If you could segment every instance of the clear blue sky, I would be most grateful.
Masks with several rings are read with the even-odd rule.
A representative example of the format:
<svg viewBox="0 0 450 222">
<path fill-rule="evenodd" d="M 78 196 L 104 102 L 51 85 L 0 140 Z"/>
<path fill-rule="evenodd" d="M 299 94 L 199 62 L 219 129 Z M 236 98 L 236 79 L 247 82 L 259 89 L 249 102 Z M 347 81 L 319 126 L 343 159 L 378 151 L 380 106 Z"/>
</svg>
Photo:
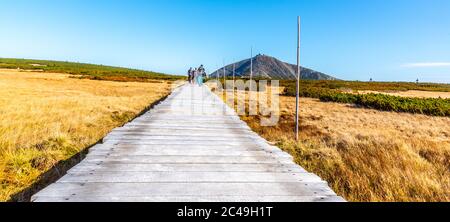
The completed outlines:
<svg viewBox="0 0 450 222">
<path fill-rule="evenodd" d="M 209 72 L 224 62 L 228 63 L 249 57 L 251 45 L 255 52 L 273 56 L 287 62 L 296 63 L 296 15 L 302 15 L 302 65 L 348 80 L 368 80 L 371 76 L 374 80 L 393 81 L 414 81 L 417 77 L 423 81 L 450 82 L 450 0 L 275 0 L 209 0 L 151 0 L 144 1 L 84 0 L 2 0 L 0 4 L 0 57 L 8 57 L 65 60 L 130 67 L 169 73 L 183 74 L 189 66 L 205 64 Z"/>
</svg>

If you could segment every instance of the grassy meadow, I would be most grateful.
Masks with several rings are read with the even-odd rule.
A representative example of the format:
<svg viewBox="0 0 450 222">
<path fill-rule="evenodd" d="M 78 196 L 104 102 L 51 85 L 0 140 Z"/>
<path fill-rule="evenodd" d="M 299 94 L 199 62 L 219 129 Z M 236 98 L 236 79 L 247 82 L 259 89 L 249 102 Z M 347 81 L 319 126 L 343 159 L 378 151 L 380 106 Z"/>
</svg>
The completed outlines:
<svg viewBox="0 0 450 222">
<path fill-rule="evenodd" d="M 39 72 L 60 73 L 70 74 L 74 75 L 73 77 L 97 80 L 126 81 L 132 81 L 145 82 L 157 80 L 177 80 L 183 78 L 182 76 L 168 75 L 161 73 L 125 68 L 91 64 L 68 62 L 41 60 L 0 58 L 0 68 L 9 69 L 17 69 L 35 71 Z"/>
<path fill-rule="evenodd" d="M 148 82 L 133 82 L 97 81 L 75 78 L 69 74 L 38 72 L 31 72 L 7 69 L 0 69 L 0 201 L 5 201 L 37 181 L 41 175 L 62 161 L 66 160 L 88 147 L 94 144 L 108 133 L 112 129 L 121 125 L 132 119 L 151 104 L 168 94 L 170 90 L 169 82 L 161 79 Z"/>
<path fill-rule="evenodd" d="M 398 112 L 390 112 L 358 107 L 354 105 L 331 102 L 323 102 L 318 99 L 310 98 L 301 98 L 300 105 L 300 141 L 296 141 L 293 131 L 295 124 L 295 97 L 289 96 L 280 96 L 280 122 L 275 127 L 261 127 L 260 122 L 260 116 L 241 116 L 253 130 L 263 137 L 291 154 L 297 163 L 309 171 L 315 173 L 328 182 L 335 192 L 350 201 L 450 201 L 450 118 Z"/>
</svg>

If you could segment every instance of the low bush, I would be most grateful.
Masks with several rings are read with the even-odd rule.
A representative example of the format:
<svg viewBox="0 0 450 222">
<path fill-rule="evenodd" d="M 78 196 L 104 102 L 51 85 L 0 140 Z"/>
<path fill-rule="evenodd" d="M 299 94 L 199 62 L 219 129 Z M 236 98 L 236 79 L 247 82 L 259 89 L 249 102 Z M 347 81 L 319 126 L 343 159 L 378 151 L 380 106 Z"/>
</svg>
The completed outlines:
<svg viewBox="0 0 450 222">
<path fill-rule="evenodd" d="M 450 117 L 450 99 L 428 98 L 410 98 L 394 96 L 382 94 L 351 94 L 336 92 L 328 92 L 319 96 L 319 100 L 326 102 L 351 103 L 365 107 L 386 111 L 403 112 L 422 114 L 437 116 L 445 116 Z"/>
<path fill-rule="evenodd" d="M 355 94 L 342 92 L 336 89 L 332 89 L 315 87 L 304 87 L 300 87 L 299 93 L 301 97 L 317 98 L 324 102 L 334 102 L 355 104 L 364 107 L 386 111 L 403 112 L 429 115 L 434 116 L 443 116 L 450 117 L 450 99 L 434 98 L 412 98 L 373 93 L 369 94 Z M 295 87 L 286 87 L 283 94 L 287 96 L 295 96 L 296 92 Z"/>
</svg>

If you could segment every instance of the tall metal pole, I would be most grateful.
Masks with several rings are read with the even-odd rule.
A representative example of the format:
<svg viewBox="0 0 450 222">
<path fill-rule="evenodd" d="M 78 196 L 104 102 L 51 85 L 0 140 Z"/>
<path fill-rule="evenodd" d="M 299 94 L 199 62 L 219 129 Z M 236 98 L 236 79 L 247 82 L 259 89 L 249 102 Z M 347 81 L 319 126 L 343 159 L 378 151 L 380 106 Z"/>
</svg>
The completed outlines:
<svg viewBox="0 0 450 222">
<path fill-rule="evenodd" d="M 219 70 L 217 63 L 216 65 L 217 70 L 216 73 L 216 77 L 217 83 L 219 81 L 219 77 L 220 69 Z"/>
<path fill-rule="evenodd" d="M 235 86 L 235 63 L 233 63 L 233 71 L 232 75 L 233 79 L 233 86 L 232 84 L 233 89 L 232 90 L 233 94 L 233 98 L 234 98 Z"/>
<path fill-rule="evenodd" d="M 233 84 L 235 80 L 235 63 L 233 63 Z"/>
<path fill-rule="evenodd" d="M 253 69 L 253 49 L 251 46 L 251 56 L 250 60 L 251 64 L 250 69 L 250 82 L 249 87 L 250 85 L 250 90 L 252 90 L 252 85 Z"/>
<path fill-rule="evenodd" d="M 301 74 L 300 59 L 300 39 L 301 23 L 300 16 L 298 16 L 298 24 L 297 48 L 297 73 L 296 92 L 296 127 L 295 131 L 296 135 L 296 139 L 298 142 L 299 138 L 299 91 Z"/>
<path fill-rule="evenodd" d="M 226 78 L 226 70 L 225 66 L 226 68 L 225 64 L 225 60 L 223 60 L 223 73 L 224 77 L 223 75 L 224 80 L 224 84 L 225 86 Z"/>
</svg>

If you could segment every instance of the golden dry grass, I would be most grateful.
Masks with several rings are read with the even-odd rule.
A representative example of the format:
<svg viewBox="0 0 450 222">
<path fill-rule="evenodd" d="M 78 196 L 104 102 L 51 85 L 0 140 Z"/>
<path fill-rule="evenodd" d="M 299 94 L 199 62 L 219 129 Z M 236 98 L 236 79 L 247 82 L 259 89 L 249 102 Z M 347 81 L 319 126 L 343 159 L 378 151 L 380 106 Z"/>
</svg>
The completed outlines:
<svg viewBox="0 0 450 222">
<path fill-rule="evenodd" d="M 141 83 L 137 82 L 117 82 L 76 79 L 64 74 L 20 72 L 16 70 L 0 70 L 0 201 L 6 201 L 14 194 L 29 186 L 37 180 L 42 173 L 48 170 L 58 162 L 69 158 L 89 146 L 95 143 L 112 129 L 123 124 L 131 119 L 151 104 L 169 93 L 170 87 L 168 82 Z"/>
<path fill-rule="evenodd" d="M 300 141 L 296 143 L 293 131 L 294 127 L 295 98 L 280 96 L 281 121 L 274 127 L 260 127 L 259 116 L 242 117 L 254 131 L 293 155 L 296 162 L 308 170 L 317 174 L 327 181 L 337 193 L 350 201 L 450 201 L 450 118 L 379 111 L 359 108 L 350 105 L 334 103 L 324 103 L 315 99 L 301 98 L 300 107 L 301 122 L 300 127 Z"/>
</svg>

